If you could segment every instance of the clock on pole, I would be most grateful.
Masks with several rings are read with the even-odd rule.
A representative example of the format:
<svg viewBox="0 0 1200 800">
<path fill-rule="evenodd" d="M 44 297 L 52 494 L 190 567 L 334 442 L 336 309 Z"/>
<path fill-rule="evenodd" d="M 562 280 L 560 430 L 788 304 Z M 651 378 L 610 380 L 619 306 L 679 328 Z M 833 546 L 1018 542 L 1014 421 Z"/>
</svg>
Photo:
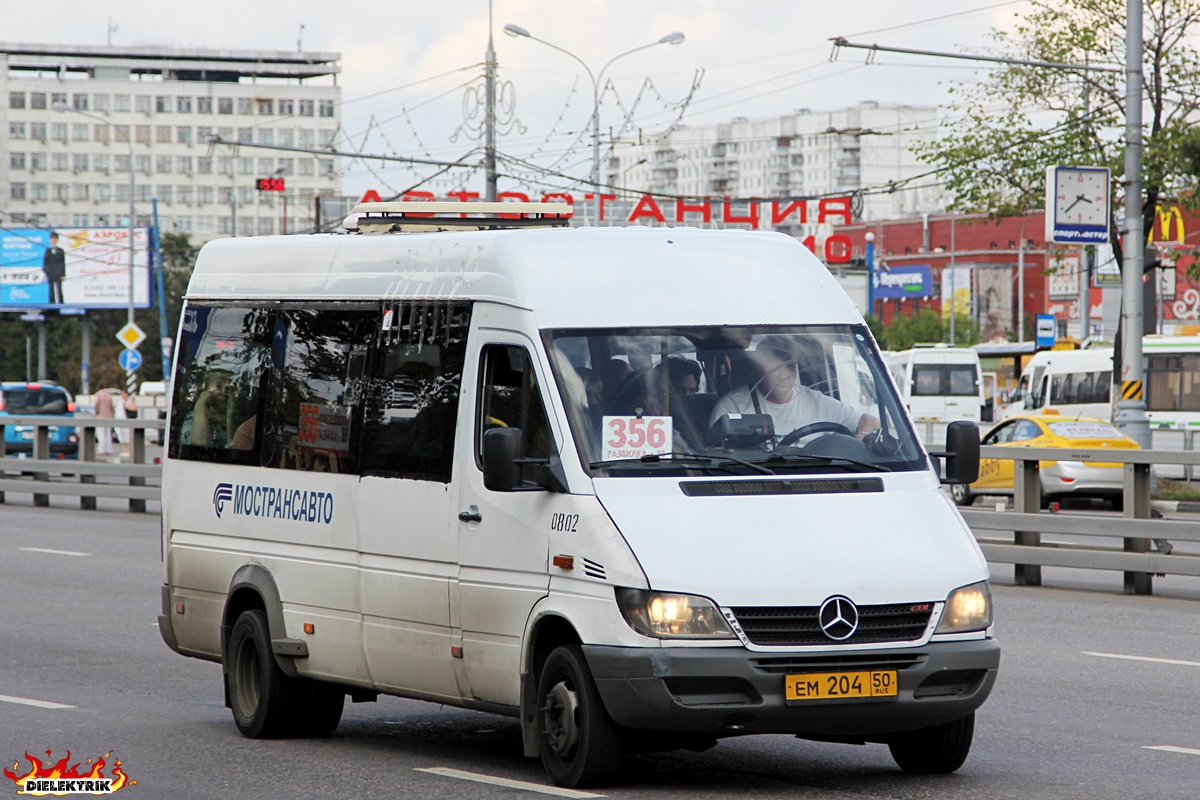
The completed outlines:
<svg viewBox="0 0 1200 800">
<path fill-rule="evenodd" d="M 1047 241 L 1062 244 L 1103 244 L 1108 242 L 1111 213 L 1110 171 L 1105 167 L 1052 166 L 1046 169 L 1045 236 Z"/>
</svg>

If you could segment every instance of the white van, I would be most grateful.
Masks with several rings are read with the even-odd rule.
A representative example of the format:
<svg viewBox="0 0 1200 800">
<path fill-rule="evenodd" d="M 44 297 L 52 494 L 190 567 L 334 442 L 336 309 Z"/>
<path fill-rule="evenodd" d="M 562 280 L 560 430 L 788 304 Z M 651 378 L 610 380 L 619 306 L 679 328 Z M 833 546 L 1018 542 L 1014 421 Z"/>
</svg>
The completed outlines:
<svg viewBox="0 0 1200 800">
<path fill-rule="evenodd" d="M 1079 350 L 1046 350 L 1035 353 L 1026 365 L 1004 415 L 1005 419 L 1019 414 L 1042 413 L 1057 414 L 1067 417 L 1081 417 L 1108 420 L 1112 418 L 1111 392 L 1112 388 L 1113 351 L 1111 347 L 1096 347 Z"/>
<path fill-rule="evenodd" d="M 327 736 L 337 727 L 346 695 L 359 702 L 384 693 L 519 717 L 526 756 L 540 756 L 554 783 L 593 786 L 614 779 L 625 752 L 709 747 L 722 737 L 782 732 L 822 741 L 887 743 L 899 767 L 915 773 L 953 772 L 968 756 L 976 711 L 993 688 L 999 662 L 985 559 L 912 430 L 862 317 L 822 264 L 794 238 L 779 234 L 670 228 L 504 229 L 538 221 L 526 207 L 470 206 L 472 218 L 412 219 L 403 212 L 446 213 L 441 203 L 363 205 L 356 231 L 465 224 L 486 230 L 241 238 L 210 241 L 198 256 L 182 313 L 163 478 L 162 637 L 178 653 L 223 664 L 226 702 L 247 737 Z M 968 424 L 950 429 L 947 480 L 971 482 L 978 473 L 978 430 Z M 794 427 L 787 414 L 802 406 L 819 409 L 826 419 Z"/>
<path fill-rule="evenodd" d="M 947 423 L 954 420 L 965 420 L 979 424 L 986 401 L 980 358 L 975 350 L 968 348 L 956 348 L 943 344 L 915 346 L 908 350 L 885 354 L 885 359 L 900 392 L 902 401 L 908 409 L 920 435 L 927 444 L 944 442 Z"/>
</svg>

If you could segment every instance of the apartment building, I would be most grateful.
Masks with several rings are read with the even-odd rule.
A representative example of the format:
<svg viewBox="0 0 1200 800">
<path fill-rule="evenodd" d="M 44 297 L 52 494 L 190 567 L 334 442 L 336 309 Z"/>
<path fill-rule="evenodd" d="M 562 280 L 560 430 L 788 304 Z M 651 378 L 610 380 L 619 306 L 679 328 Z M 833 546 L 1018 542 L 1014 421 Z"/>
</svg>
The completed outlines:
<svg viewBox="0 0 1200 800">
<path fill-rule="evenodd" d="M 166 46 L 77 46 L 0 43 L 0 225 L 46 227 L 122 227 L 128 225 L 131 190 L 136 226 L 149 225 L 155 199 L 161 231 L 186 231 L 195 243 L 229 235 L 250 236 L 313 229 L 318 198 L 342 194 L 337 158 L 282 148 L 320 148 L 334 142 L 340 122 L 339 52 L 210 49 Z M 283 177 L 285 192 L 258 191 L 257 178 Z M 281 148 L 211 145 L 214 135 L 224 142 Z"/>
<path fill-rule="evenodd" d="M 911 153 L 912 143 L 937 138 L 938 118 L 935 106 L 886 105 L 870 101 L 839 110 L 816 112 L 806 109 L 775 117 L 750 119 L 742 117 L 706 126 L 677 126 L 667 136 L 640 144 L 617 144 L 607 165 L 606 183 L 635 195 L 643 192 L 684 197 L 781 198 L 847 196 L 854 198 L 855 218 L 869 222 L 944 211 L 946 197 L 934 178 L 920 176 L 930 170 Z M 813 232 L 791 220 L 775 228 L 799 237 Z"/>
</svg>

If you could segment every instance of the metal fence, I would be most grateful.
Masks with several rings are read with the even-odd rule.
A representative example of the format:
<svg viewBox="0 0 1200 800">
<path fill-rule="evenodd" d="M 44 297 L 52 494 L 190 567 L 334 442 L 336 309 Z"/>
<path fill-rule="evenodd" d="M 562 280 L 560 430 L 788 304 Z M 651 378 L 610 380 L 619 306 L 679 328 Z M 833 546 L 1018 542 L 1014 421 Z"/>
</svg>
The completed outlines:
<svg viewBox="0 0 1200 800">
<path fill-rule="evenodd" d="M 8 456 L 0 459 L 0 504 L 5 502 L 7 493 L 33 494 L 34 505 L 48 506 L 50 495 L 78 496 L 82 509 L 95 509 L 97 497 L 127 499 L 130 511 L 145 512 L 147 500 L 160 500 L 161 464 L 147 463 L 147 434 L 159 441 L 166 422 L 159 419 L 118 419 L 82 416 L 66 417 L 60 416 L 0 415 L 0 456 Z M 111 462 L 96 460 L 97 429 L 125 429 L 130 431 L 130 459 L 126 462 Z M 79 438 L 77 458 L 52 458 L 51 447 L 52 428 L 73 427 Z M 5 429 L 15 425 L 20 439 L 32 445 L 30 453 L 7 454 Z"/>
<path fill-rule="evenodd" d="M 1200 453 L 1173 451 L 1047 448 L 1000 446 L 983 446 L 980 457 L 1014 460 L 1014 512 L 961 509 L 989 562 L 1015 565 L 1015 583 L 1028 586 L 1042 585 L 1042 566 L 1068 567 L 1120 571 L 1124 573 L 1124 591 L 1129 594 L 1152 594 L 1154 574 L 1200 576 L 1200 557 L 1175 551 L 1170 554 L 1151 552 L 1151 540 L 1200 542 L 1200 525 L 1189 521 L 1152 519 L 1151 498 L 1151 467 L 1157 465 L 1200 465 Z M 1124 464 L 1124 517 L 1042 512 L 1039 467 L 1041 461 L 1074 461 Z M 1043 542 L 1042 534 L 1062 534 L 1086 537 L 1085 543 L 1075 544 Z M 1007 533 L 1011 538 L 997 538 L 998 533 Z"/>
</svg>

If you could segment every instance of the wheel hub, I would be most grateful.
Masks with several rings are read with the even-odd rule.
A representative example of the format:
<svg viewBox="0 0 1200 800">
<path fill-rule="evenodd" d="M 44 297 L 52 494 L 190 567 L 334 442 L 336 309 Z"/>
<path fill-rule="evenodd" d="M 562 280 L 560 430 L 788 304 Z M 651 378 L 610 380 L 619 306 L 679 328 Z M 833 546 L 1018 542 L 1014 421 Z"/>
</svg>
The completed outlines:
<svg viewBox="0 0 1200 800">
<path fill-rule="evenodd" d="M 543 717 L 543 731 L 553 752 L 564 757 L 571 752 L 578 742 L 579 732 L 577 717 L 579 704 L 577 694 L 564 682 L 558 682 L 547 694 L 545 703 L 541 709 Z"/>
</svg>

